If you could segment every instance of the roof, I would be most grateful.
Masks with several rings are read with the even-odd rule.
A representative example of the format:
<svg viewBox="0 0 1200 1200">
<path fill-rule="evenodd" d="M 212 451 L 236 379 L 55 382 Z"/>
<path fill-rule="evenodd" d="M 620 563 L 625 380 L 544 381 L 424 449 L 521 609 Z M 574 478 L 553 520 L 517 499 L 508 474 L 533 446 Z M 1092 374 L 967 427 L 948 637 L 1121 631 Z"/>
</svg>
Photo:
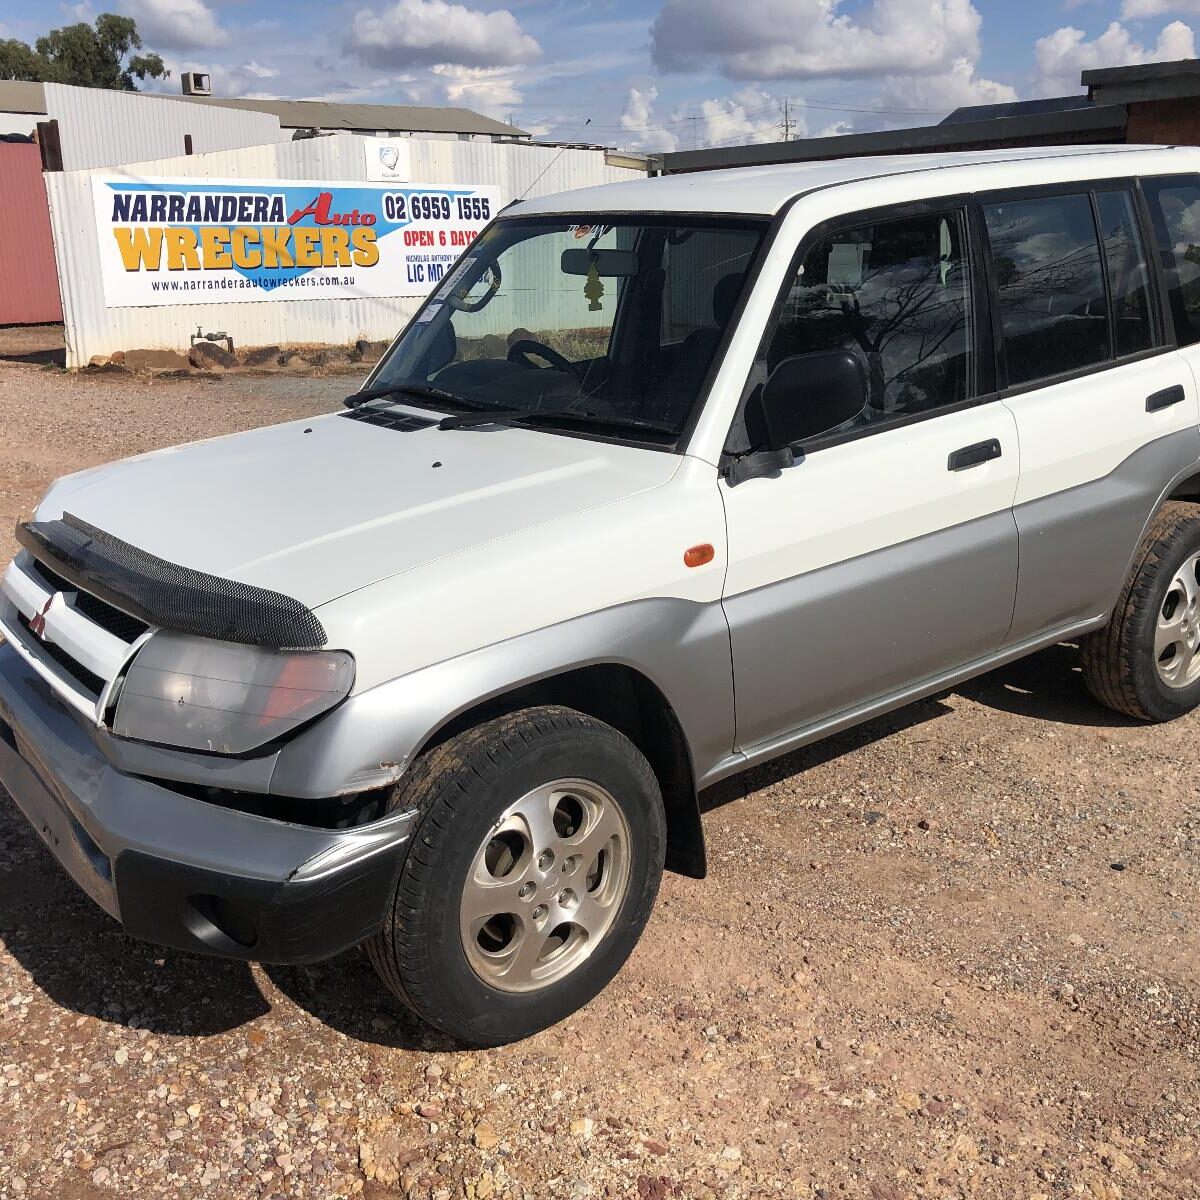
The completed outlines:
<svg viewBox="0 0 1200 1200">
<path fill-rule="evenodd" d="M 531 136 L 522 129 L 464 108 L 377 104 L 360 104 L 305 100 L 237 99 L 180 95 L 168 97 L 178 101 L 257 111 L 276 116 L 282 127 L 410 132 L 458 133 L 518 137 Z"/>
<path fill-rule="evenodd" d="M 1080 108 L 876 132 L 670 153 L 662 157 L 667 172 L 699 170 L 780 162 L 798 162 L 859 156 L 977 149 L 1018 145 L 1057 145 L 1124 141 L 1128 112 L 1119 104 L 1086 104 Z"/>
<path fill-rule="evenodd" d="M 1082 72 L 1081 81 L 1092 99 L 1102 103 L 1125 103 L 1200 96 L 1200 59 L 1186 59 L 1173 61 L 1087 70 Z"/>
<path fill-rule="evenodd" d="M 1200 59 L 1187 59 L 1083 70 L 1081 77 L 1082 86 L 1089 87 L 1094 85 L 1152 81 L 1179 75 L 1200 75 Z"/>
<path fill-rule="evenodd" d="M 1008 164 L 1024 164 L 1036 160 L 1080 160 L 1098 157 L 1126 157 L 1151 150 L 1172 160 L 1169 169 L 1179 170 L 1175 157 L 1182 151 L 1150 147 L 1097 145 L 1093 146 L 1044 147 L 973 152 L 884 156 L 685 173 L 580 189 L 518 203 L 508 210 L 514 217 L 542 213 L 671 212 L 773 215 L 797 195 L 841 184 L 952 167 L 1002 167 L 1005 181 L 1015 174 Z M 1080 177 L 1129 173 L 1128 165 L 1107 164 L 1080 172 Z M 998 186 L 999 180 L 981 186 Z"/>
<path fill-rule="evenodd" d="M 151 99 L 180 101 L 275 115 L 282 127 L 409 132 L 459 133 L 529 138 L 527 131 L 464 108 L 376 104 L 347 104 L 310 100 L 269 100 L 187 96 L 149 92 L 131 93 Z M 43 83 L 0 80 L 0 112 L 47 113 Z"/>
<path fill-rule="evenodd" d="M 1088 107 L 1091 103 L 1085 93 L 1070 96 L 965 106 L 955 109 L 938 124 L 942 126 L 977 121 L 1014 117 L 1039 116 L 1044 114 Z"/>
</svg>

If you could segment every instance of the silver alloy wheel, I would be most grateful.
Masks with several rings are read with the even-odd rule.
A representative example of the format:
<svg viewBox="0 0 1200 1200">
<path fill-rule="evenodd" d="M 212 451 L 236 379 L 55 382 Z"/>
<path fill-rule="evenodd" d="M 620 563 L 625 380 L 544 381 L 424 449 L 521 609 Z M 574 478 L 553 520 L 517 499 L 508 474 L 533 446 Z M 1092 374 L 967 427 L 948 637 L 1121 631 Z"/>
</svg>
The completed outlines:
<svg viewBox="0 0 1200 1200">
<path fill-rule="evenodd" d="M 495 824 L 475 856 L 460 903 L 460 931 L 464 950 L 473 969 L 488 984 L 504 991 L 527 992 L 547 986 L 581 966 L 607 933 L 625 896 L 630 878 L 630 835 L 627 820 L 615 798 L 601 786 L 587 780 L 562 779 L 536 788 L 511 805 Z"/>
<path fill-rule="evenodd" d="M 1164 683 L 1173 688 L 1183 688 L 1195 682 L 1200 675 L 1200 598 L 1200 552 L 1188 558 L 1173 578 L 1158 614 L 1155 632 L 1154 650 L 1158 674 Z"/>
</svg>

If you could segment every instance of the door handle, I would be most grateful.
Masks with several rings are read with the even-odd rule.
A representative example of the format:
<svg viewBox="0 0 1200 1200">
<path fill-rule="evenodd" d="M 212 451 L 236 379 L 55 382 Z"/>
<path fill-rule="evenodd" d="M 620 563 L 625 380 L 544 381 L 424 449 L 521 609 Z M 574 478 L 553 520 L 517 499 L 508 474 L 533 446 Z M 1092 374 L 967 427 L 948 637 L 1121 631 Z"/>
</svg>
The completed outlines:
<svg viewBox="0 0 1200 1200">
<path fill-rule="evenodd" d="M 1001 457 L 1002 449 L 999 440 L 994 438 L 962 448 L 951 453 L 948 458 L 948 471 L 958 471 L 968 469 L 982 464 L 988 461 Z"/>
<path fill-rule="evenodd" d="M 1185 391 L 1183 385 L 1175 385 L 1151 394 L 1146 399 L 1145 406 L 1146 412 L 1154 412 L 1185 401 Z"/>
</svg>

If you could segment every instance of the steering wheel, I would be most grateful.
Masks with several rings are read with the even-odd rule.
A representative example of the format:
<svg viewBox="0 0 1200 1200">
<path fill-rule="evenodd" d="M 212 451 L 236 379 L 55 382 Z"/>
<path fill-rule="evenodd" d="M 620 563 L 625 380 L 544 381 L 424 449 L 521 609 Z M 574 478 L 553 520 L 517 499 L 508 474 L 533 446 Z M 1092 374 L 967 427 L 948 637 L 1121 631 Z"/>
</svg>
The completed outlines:
<svg viewBox="0 0 1200 1200">
<path fill-rule="evenodd" d="M 556 350 L 534 339 L 518 339 L 508 347 L 507 360 L 537 370 L 529 355 L 533 355 L 543 359 L 555 369 L 574 376 L 582 381 L 583 373 L 577 365 L 572 363 Z"/>
</svg>

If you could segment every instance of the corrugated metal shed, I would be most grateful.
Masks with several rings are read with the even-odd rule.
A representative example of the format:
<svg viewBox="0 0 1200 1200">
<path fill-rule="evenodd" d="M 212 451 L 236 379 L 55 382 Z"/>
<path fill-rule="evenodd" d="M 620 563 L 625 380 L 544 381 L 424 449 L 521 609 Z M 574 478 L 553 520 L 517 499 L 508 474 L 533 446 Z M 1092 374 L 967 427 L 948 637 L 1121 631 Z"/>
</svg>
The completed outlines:
<svg viewBox="0 0 1200 1200">
<path fill-rule="evenodd" d="M 201 105 L 209 105 L 266 113 L 277 117 L 280 125 L 288 129 L 318 129 L 369 132 L 390 131 L 528 137 L 528 132 L 465 108 L 374 104 L 356 104 L 306 100 L 227 99 L 220 97 L 173 96 L 168 98 Z"/>
<path fill-rule="evenodd" d="M 282 136 L 277 118 L 268 114 L 213 107 L 209 108 L 164 103 L 161 97 L 136 93 L 46 83 L 44 87 L 47 117 L 58 121 L 64 170 L 114 165 L 137 160 L 185 153 L 185 136 L 190 134 L 194 154 L 279 141 Z"/>
<path fill-rule="evenodd" d="M 91 188 L 92 170 L 50 173 L 46 177 L 63 298 L 68 367 L 85 366 L 92 357 L 134 347 L 185 349 L 196 327 L 229 330 L 239 345 L 347 344 L 359 338 L 389 339 L 416 310 L 417 298 L 266 301 L 254 304 L 105 308 Z M 498 185 L 507 200 L 641 177 L 645 172 L 607 165 L 603 151 L 558 149 L 517 142 L 413 140 L 411 158 L 412 182 L 434 184 L 464 183 Z M 144 178 L 188 177 L 351 181 L 366 178 L 362 136 L 339 135 L 139 163 L 117 172 Z"/>
<path fill-rule="evenodd" d="M 3 181 L 5 220 L 0 233 L 0 324 L 56 322 L 62 320 L 62 315 L 45 188 L 43 184 L 39 148 L 34 144 L 0 143 L 0 177 Z"/>
</svg>

